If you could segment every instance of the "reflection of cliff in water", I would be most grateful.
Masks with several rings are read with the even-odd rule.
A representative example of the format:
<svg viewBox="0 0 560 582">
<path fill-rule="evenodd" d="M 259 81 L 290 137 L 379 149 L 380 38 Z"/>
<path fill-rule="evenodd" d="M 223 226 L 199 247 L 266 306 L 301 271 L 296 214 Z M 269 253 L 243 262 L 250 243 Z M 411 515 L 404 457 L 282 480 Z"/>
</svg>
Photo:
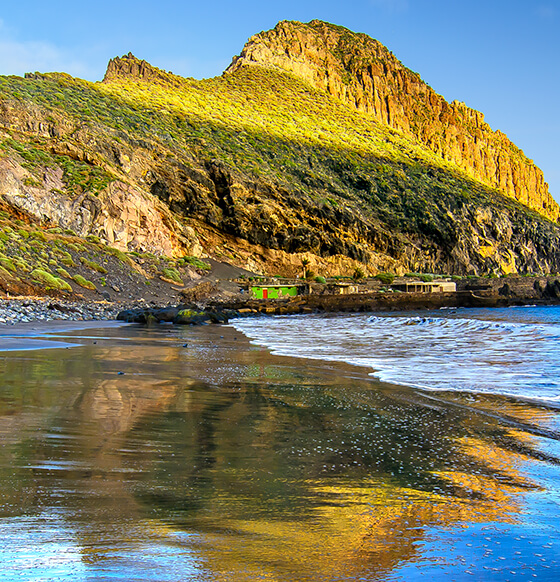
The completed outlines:
<svg viewBox="0 0 560 582">
<path fill-rule="evenodd" d="M 355 369 L 270 356 L 265 350 L 235 344 L 227 330 L 189 331 L 189 350 L 162 332 L 134 332 L 132 342 L 30 354 L 0 364 L 4 386 L 0 402 L 0 430 L 11 433 L 1 454 L 2 516 L 55 513 L 79 545 L 84 564 L 97 564 L 124 556 L 148 543 L 171 545 L 193 552 L 213 580 L 264 578 L 288 580 L 334 580 L 339 574 L 379 578 L 404 562 L 413 562 L 421 556 L 429 529 L 492 521 L 514 523 L 519 517 L 525 493 L 538 487 L 525 468 L 534 459 L 557 463 L 553 457 L 544 458 L 533 435 L 545 430 L 555 414 L 543 407 L 514 405 L 503 399 L 479 398 L 477 402 L 460 394 L 425 397 L 415 391 L 365 380 Z"/>
<path fill-rule="evenodd" d="M 155 474 L 157 487 L 137 492 L 144 507 L 157 508 L 157 516 L 171 527 L 207 533 L 203 552 L 213 571 L 222 572 L 225 579 L 235 571 L 235 579 L 252 578 L 251 564 L 271 563 L 269 575 L 286 577 L 293 568 L 293 580 L 330 578 L 334 573 L 387 572 L 400 562 L 417 558 L 427 529 L 436 526 L 451 527 L 463 523 L 495 521 L 512 522 L 517 518 L 523 493 L 537 486 L 521 473 L 521 464 L 529 459 L 507 445 L 511 433 L 496 420 L 488 426 L 471 409 L 460 410 L 445 405 L 426 407 L 422 399 L 404 401 L 394 389 L 372 391 L 371 384 L 339 377 L 333 382 L 307 376 L 294 383 L 278 380 L 283 369 L 261 367 L 263 377 L 222 389 L 201 388 L 192 397 L 207 404 L 192 411 L 171 412 L 142 427 L 142 434 L 159 435 L 160 448 L 176 445 L 175 458 L 160 459 Z"/>
</svg>

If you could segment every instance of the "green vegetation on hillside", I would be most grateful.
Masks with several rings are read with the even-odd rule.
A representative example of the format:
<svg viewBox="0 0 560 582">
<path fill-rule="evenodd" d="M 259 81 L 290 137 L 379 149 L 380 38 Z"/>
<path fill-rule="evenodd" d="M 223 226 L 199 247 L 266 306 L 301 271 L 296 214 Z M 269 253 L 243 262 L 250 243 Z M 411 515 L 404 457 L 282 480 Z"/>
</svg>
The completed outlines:
<svg viewBox="0 0 560 582">
<path fill-rule="evenodd" d="M 554 235 L 552 224 L 535 213 L 468 177 L 420 144 L 341 103 L 287 73 L 271 69 L 250 67 L 212 79 L 198 81 L 163 73 L 149 81 L 131 78 L 117 78 L 105 83 L 92 83 L 57 73 L 30 78 L 0 77 L 0 100 L 23 108 L 37 107 L 48 124 L 65 131 L 65 139 L 85 147 L 91 136 L 100 136 L 126 151 L 139 147 L 187 170 L 201 168 L 215 159 L 245 184 L 256 184 L 254 197 L 244 201 L 240 209 L 231 202 L 218 226 L 236 236 L 246 236 L 250 243 L 269 244 L 290 252 L 310 251 L 318 255 L 342 254 L 366 262 L 368 248 L 397 257 L 413 245 L 427 262 L 409 268 L 434 268 L 435 257 L 451 253 L 465 230 L 474 224 L 473 208 L 490 207 L 511 217 L 515 232 L 523 234 L 527 217 L 538 240 Z M 31 172 L 52 164 L 64 169 L 64 180 L 70 192 L 100 191 L 122 170 L 114 154 L 106 144 L 95 152 L 103 157 L 103 167 L 50 153 L 50 139 L 14 133 L 2 141 L 0 155 L 16 155 Z M 201 221 L 216 214 L 209 204 L 193 211 Z M 274 204 L 274 218 L 260 224 L 265 202 Z M 500 265 L 483 256 L 478 267 L 490 271 Z M 273 221 L 283 233 L 263 236 Z M 254 222 L 250 229 L 235 222 L 241 219 Z"/>
<path fill-rule="evenodd" d="M 17 77 L 0 77 L 0 98 L 31 102 L 71 118 L 78 124 L 101 124 L 136 138 L 156 138 L 174 150 L 196 147 L 201 148 L 209 155 L 215 154 L 243 170 L 264 172 L 270 177 L 283 180 L 302 164 L 302 153 L 309 148 L 319 161 L 325 156 L 361 166 L 364 157 L 394 161 L 405 161 L 415 157 L 435 165 L 443 166 L 445 162 L 424 148 L 411 142 L 391 129 L 372 123 L 369 116 L 355 112 L 290 75 L 279 71 L 256 68 L 201 81 L 184 79 L 168 74 L 168 82 L 160 81 L 149 83 L 139 80 L 124 79 L 107 83 L 91 83 L 62 74 L 47 74 L 38 79 L 24 79 Z"/>
<path fill-rule="evenodd" d="M 49 74 L 35 80 L 0 76 L 0 97 L 36 103 L 79 125 L 102 125 L 112 129 L 116 140 L 155 139 L 165 145 L 172 155 L 192 158 L 193 149 L 206 159 L 217 158 L 236 171 L 307 194 L 322 204 L 335 206 L 357 194 L 378 217 L 392 226 L 430 234 L 447 230 L 439 217 L 440 194 L 450 192 L 459 205 L 475 196 L 492 196 L 488 189 L 464 177 L 432 152 L 395 131 L 373 122 L 370 116 L 354 111 L 287 73 L 255 67 L 212 79 L 198 81 L 167 75 L 167 81 L 146 82 L 132 79 L 115 80 L 108 83 L 91 83 L 62 74 Z M 77 183 L 95 191 L 106 184 L 110 176 L 98 168 L 74 162 L 75 170 L 67 159 L 63 165 L 70 188 Z M 4 141 L 3 147 L 17 151 L 29 165 L 62 163 L 40 149 L 42 144 L 22 145 L 12 139 Z"/>
<path fill-rule="evenodd" d="M 107 280 L 120 285 L 119 281 L 123 279 L 128 283 L 144 285 L 147 280 L 172 271 L 178 282 L 182 282 L 181 277 L 185 272 L 186 263 L 181 259 L 174 260 L 169 258 L 156 257 L 148 253 L 131 255 L 104 244 L 96 237 L 87 237 L 92 240 L 81 239 L 74 234 L 65 233 L 59 228 L 43 228 L 15 217 L 8 211 L 0 210 L 0 289 L 11 294 L 21 294 L 40 291 L 55 293 L 81 292 L 84 288 L 93 291 L 107 285 Z"/>
<path fill-rule="evenodd" d="M 48 143 L 46 139 L 36 138 L 29 142 L 24 142 L 10 137 L 0 142 L 0 157 L 9 155 L 21 160 L 21 165 L 37 177 L 26 185 L 33 186 L 41 186 L 41 168 L 59 166 L 63 171 L 63 180 L 69 193 L 77 194 L 86 191 L 94 194 L 104 189 L 114 178 L 102 168 L 78 161 L 66 156 L 51 154 L 48 150 Z"/>
</svg>

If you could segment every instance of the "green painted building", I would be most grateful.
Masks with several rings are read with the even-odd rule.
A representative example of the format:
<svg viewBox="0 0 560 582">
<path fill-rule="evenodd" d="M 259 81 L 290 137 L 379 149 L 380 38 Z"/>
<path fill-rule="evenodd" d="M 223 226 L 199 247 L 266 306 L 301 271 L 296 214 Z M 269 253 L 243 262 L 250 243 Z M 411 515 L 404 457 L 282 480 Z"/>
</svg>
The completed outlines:
<svg viewBox="0 0 560 582">
<path fill-rule="evenodd" d="M 294 297 L 301 293 L 305 286 L 301 285 L 273 285 L 255 285 L 250 287 L 251 296 L 256 299 L 276 299 Z"/>
</svg>

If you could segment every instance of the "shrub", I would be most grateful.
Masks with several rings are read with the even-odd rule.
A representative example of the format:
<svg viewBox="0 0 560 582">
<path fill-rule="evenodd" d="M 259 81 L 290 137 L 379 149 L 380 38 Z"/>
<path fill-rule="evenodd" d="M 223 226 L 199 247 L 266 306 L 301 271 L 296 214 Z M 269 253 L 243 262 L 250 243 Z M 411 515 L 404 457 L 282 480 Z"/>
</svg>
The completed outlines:
<svg viewBox="0 0 560 582">
<path fill-rule="evenodd" d="M 109 246 L 108 245 L 105 249 L 106 252 L 111 255 L 116 257 L 116 258 L 122 262 L 131 266 L 133 265 L 133 262 L 131 258 L 126 254 L 122 251 L 113 247 Z"/>
<path fill-rule="evenodd" d="M 70 255 L 66 256 L 64 256 L 61 260 L 62 264 L 68 267 L 76 267 L 76 264 Z"/>
<path fill-rule="evenodd" d="M 180 284 L 183 284 L 183 281 L 179 273 L 175 268 L 169 267 L 167 268 L 162 269 L 162 275 L 167 278 Z"/>
<path fill-rule="evenodd" d="M 31 269 L 27 263 L 26 262 L 26 261 L 19 257 L 13 260 L 15 266 L 16 266 L 17 270 L 25 272 L 29 272 Z"/>
<path fill-rule="evenodd" d="M 63 268 L 59 268 L 55 271 L 62 277 L 64 277 L 70 279 L 72 278 L 70 274 Z"/>
<path fill-rule="evenodd" d="M 322 284 L 326 284 L 326 278 L 322 276 L 316 276 L 314 280 L 315 280 L 315 282 Z"/>
<path fill-rule="evenodd" d="M 365 274 L 363 270 L 359 267 L 357 267 L 354 272 L 352 276 L 352 279 L 355 281 L 359 281 L 365 278 Z"/>
<path fill-rule="evenodd" d="M 47 239 L 45 235 L 42 231 L 36 230 L 35 231 L 31 231 L 30 236 L 34 237 L 35 238 L 44 242 L 46 242 Z"/>
<path fill-rule="evenodd" d="M 395 275 L 391 273 L 382 273 L 376 274 L 374 278 L 382 282 L 383 284 L 388 285 L 392 284 L 395 278 Z"/>
<path fill-rule="evenodd" d="M 34 269 L 30 274 L 32 278 L 46 286 L 45 289 L 62 290 L 71 292 L 72 290 L 71 286 L 67 282 L 60 278 L 56 277 L 49 273 L 41 269 Z"/>
<path fill-rule="evenodd" d="M 97 272 L 102 274 L 106 274 L 107 270 L 102 266 L 93 261 L 90 260 L 84 257 L 80 257 L 80 261 L 86 266 L 91 269 Z"/>
<path fill-rule="evenodd" d="M 430 282 L 434 279 L 433 275 L 421 273 L 409 272 L 411 273 L 406 273 L 404 276 L 408 278 L 413 278 L 418 279 L 424 282 Z"/>
<path fill-rule="evenodd" d="M 16 272 L 16 268 L 13 262 L 10 258 L 3 255 L 0 255 L 0 265 L 5 269 L 9 271 Z"/>
<path fill-rule="evenodd" d="M 10 279 L 16 276 L 9 272 L 0 265 L 0 276 L 4 278 Z"/>
<path fill-rule="evenodd" d="M 88 280 L 87 280 L 82 276 L 78 274 L 74 275 L 73 280 L 79 285 L 84 288 L 92 290 L 96 290 L 94 283 Z"/>
<path fill-rule="evenodd" d="M 183 264 L 187 264 L 199 269 L 206 270 L 211 270 L 211 265 L 202 260 L 197 257 L 191 256 L 186 256 L 182 258 Z"/>
</svg>

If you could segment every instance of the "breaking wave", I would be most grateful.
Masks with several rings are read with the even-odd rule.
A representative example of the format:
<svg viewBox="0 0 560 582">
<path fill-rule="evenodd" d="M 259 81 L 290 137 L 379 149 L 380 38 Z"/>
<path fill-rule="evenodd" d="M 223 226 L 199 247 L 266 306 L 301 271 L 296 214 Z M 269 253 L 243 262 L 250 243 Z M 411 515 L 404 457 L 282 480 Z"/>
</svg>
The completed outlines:
<svg viewBox="0 0 560 582">
<path fill-rule="evenodd" d="M 501 394 L 517 397 L 553 401 L 560 401 L 560 307 L 532 307 L 528 308 L 462 310 L 444 310 L 420 313 L 371 315 L 361 314 L 285 316 L 239 319 L 232 322 L 235 328 L 244 333 L 255 343 L 266 347 L 276 354 L 349 363 L 371 369 L 371 374 L 382 381 L 430 390 L 461 391 Z"/>
</svg>

